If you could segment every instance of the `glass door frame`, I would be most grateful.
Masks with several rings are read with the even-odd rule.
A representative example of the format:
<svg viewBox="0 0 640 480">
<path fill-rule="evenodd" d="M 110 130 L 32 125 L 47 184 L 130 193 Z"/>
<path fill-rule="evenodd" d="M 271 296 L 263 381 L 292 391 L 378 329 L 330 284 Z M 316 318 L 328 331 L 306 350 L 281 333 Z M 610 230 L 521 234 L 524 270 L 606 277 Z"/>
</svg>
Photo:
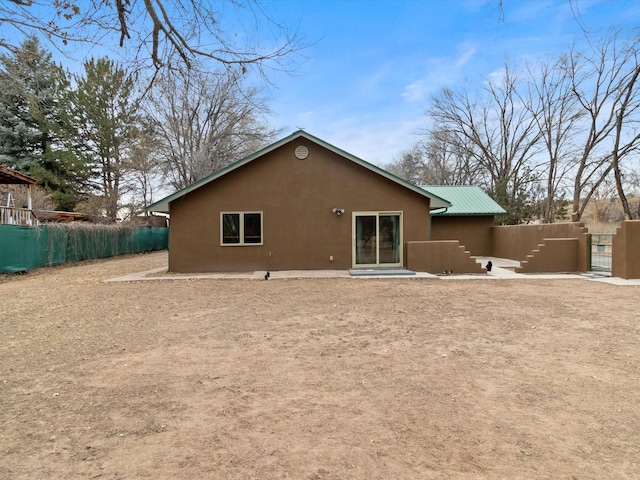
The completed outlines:
<svg viewBox="0 0 640 480">
<path fill-rule="evenodd" d="M 374 268 L 397 267 L 402 267 L 403 263 L 403 216 L 401 211 L 358 211 L 352 213 L 352 264 L 353 268 Z M 357 261 L 357 217 L 363 216 L 376 216 L 376 239 L 380 237 L 380 216 L 399 216 L 398 229 L 398 263 L 380 263 L 380 242 L 376 241 L 376 263 L 368 264 L 358 264 Z"/>
</svg>

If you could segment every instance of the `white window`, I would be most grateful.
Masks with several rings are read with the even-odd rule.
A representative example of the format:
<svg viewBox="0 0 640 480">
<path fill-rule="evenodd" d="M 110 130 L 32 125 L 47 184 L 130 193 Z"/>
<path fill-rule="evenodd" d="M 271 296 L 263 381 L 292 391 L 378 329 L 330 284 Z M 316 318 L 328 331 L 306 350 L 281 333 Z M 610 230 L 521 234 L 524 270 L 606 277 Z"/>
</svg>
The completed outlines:
<svg viewBox="0 0 640 480">
<path fill-rule="evenodd" d="M 223 212 L 221 215 L 221 245 L 262 245 L 262 212 Z"/>
</svg>

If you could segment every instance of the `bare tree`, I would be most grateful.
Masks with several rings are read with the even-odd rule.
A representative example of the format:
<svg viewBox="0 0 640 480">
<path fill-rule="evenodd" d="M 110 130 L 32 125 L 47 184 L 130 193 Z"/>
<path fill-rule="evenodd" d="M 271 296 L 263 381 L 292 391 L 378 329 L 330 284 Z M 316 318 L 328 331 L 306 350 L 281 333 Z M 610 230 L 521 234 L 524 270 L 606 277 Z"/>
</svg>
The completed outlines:
<svg viewBox="0 0 640 480">
<path fill-rule="evenodd" d="M 601 41 L 592 43 L 592 50 L 588 52 L 571 52 L 568 65 L 573 91 L 588 122 L 575 172 L 572 220 L 579 221 L 594 192 L 612 171 L 617 176 L 619 195 L 624 196 L 624 190 L 620 173 L 620 163 L 623 158 L 636 151 L 640 138 L 635 132 L 638 119 L 638 45 L 637 41 L 621 41 L 616 31 Z M 625 213 L 630 214 L 627 204 Z"/>
<path fill-rule="evenodd" d="M 445 132 L 433 129 L 426 132 L 426 139 L 416 143 L 408 150 L 403 151 L 397 159 L 384 168 L 390 172 L 417 185 L 455 185 L 486 184 L 482 171 L 470 150 L 473 146 L 461 144 Z"/>
<path fill-rule="evenodd" d="M 160 173 L 160 153 L 162 149 L 162 143 L 153 127 L 147 124 L 141 130 L 133 142 L 127 162 L 127 173 L 126 180 L 130 197 L 128 205 L 130 211 L 129 216 L 137 215 L 142 212 L 145 216 L 150 216 L 144 207 L 154 201 L 154 190 L 158 183 L 158 177 Z"/>
<path fill-rule="evenodd" d="M 475 159 L 474 146 L 465 138 L 454 137 L 445 131 L 436 128 L 427 132 L 427 137 L 423 144 L 426 155 L 426 162 L 424 168 L 422 180 L 424 184 L 437 185 L 481 185 L 488 188 L 488 183 L 483 169 Z"/>
<path fill-rule="evenodd" d="M 579 110 L 576 97 L 573 93 L 565 55 L 552 63 L 539 63 L 536 68 L 528 66 L 529 84 L 529 96 L 533 103 L 525 103 L 530 110 L 538 130 L 543 152 L 536 168 L 545 180 L 541 217 L 544 222 L 551 223 L 555 220 L 557 201 L 562 186 L 569 176 L 575 166 L 575 158 L 579 152 L 574 140 L 584 113 Z"/>
<path fill-rule="evenodd" d="M 424 151 L 420 146 L 416 144 L 411 149 L 403 151 L 400 153 L 399 157 L 390 164 L 385 166 L 386 170 L 403 179 L 418 185 L 423 183 L 425 164 Z"/>
<path fill-rule="evenodd" d="M 628 169 L 625 182 L 628 186 L 629 195 L 626 197 L 629 204 L 629 208 L 632 213 L 634 213 L 634 218 L 640 218 L 640 162 L 637 162 L 634 169 Z"/>
<path fill-rule="evenodd" d="M 244 68 L 251 65 L 261 69 L 267 61 L 280 62 L 303 47 L 297 32 L 290 32 L 281 24 L 269 17 L 256 0 L 228 0 L 215 2 L 192 0 L 110 0 L 35 2 L 31 0 L 10 0 L 0 3 L 0 24 L 10 27 L 24 35 L 40 34 L 62 49 L 69 44 L 88 42 L 98 45 L 117 45 L 130 48 L 137 60 L 149 59 L 155 68 L 185 66 L 190 69 L 197 60 L 209 59 L 219 64 Z M 225 13 L 238 15 L 243 19 L 240 26 L 225 21 Z M 0 39 L 0 47 L 14 49 L 11 33 Z M 270 36 L 266 42 L 274 47 L 263 47 L 259 34 L 267 32 Z"/>
<path fill-rule="evenodd" d="M 611 155 L 612 164 L 617 192 L 623 208 L 625 219 L 629 220 L 633 219 L 635 214 L 637 219 L 638 212 L 632 212 L 625 190 L 621 165 L 622 159 L 631 153 L 637 152 L 640 135 L 638 131 L 638 112 L 640 108 L 640 96 L 638 90 L 638 78 L 640 74 L 640 64 L 638 60 L 638 51 L 634 45 L 631 49 L 630 61 L 632 65 L 629 71 L 621 81 L 623 87 L 615 117 L 614 143 Z"/>
<path fill-rule="evenodd" d="M 530 161 L 537 153 L 539 134 L 531 108 L 524 105 L 531 100 L 525 97 L 527 92 L 519 92 L 519 79 L 507 64 L 504 69 L 498 80 L 489 80 L 483 90 L 472 96 L 464 90 L 458 92 L 445 88 L 433 100 L 428 112 L 439 130 L 446 133 L 458 145 L 470 144 L 474 147 L 468 151 L 473 155 L 474 159 L 487 173 L 491 182 L 490 189 L 494 198 L 508 210 L 507 223 L 519 223 L 524 217 L 525 196 L 535 177 Z"/>
<path fill-rule="evenodd" d="M 600 224 L 609 224 L 621 221 L 619 204 L 616 197 L 616 186 L 614 181 L 609 176 L 595 189 L 588 205 L 585 209 L 584 215 L 587 219 L 588 223 L 598 230 Z"/>
<path fill-rule="evenodd" d="M 56 204 L 51 194 L 46 191 L 44 187 L 37 185 L 28 186 L 26 185 L 2 185 L 2 190 L 11 192 L 16 207 L 21 208 L 28 208 L 29 202 L 28 198 L 31 197 L 31 202 L 32 210 L 37 211 L 42 211 L 46 210 L 51 211 L 56 210 Z M 28 189 L 31 190 L 29 195 Z"/>
<path fill-rule="evenodd" d="M 241 72 L 225 70 L 221 72 L 205 73 L 193 71 L 184 76 L 167 73 L 159 79 L 150 95 L 147 109 L 156 122 L 156 128 L 162 140 L 162 159 L 161 166 L 165 177 L 172 186 L 179 189 L 233 162 L 254 151 L 272 139 L 278 132 L 267 128 L 261 119 L 269 112 L 264 98 L 256 88 L 243 89 Z"/>
</svg>

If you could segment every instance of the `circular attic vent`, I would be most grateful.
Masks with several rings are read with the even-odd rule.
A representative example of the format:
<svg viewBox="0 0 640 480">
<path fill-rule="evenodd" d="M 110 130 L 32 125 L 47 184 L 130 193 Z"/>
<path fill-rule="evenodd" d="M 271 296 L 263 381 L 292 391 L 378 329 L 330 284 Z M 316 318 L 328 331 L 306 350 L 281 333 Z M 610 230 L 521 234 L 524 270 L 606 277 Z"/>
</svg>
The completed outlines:
<svg viewBox="0 0 640 480">
<path fill-rule="evenodd" d="M 309 153 L 308 148 L 305 146 L 301 145 L 295 148 L 295 155 L 297 159 L 302 160 L 307 158 Z"/>
</svg>

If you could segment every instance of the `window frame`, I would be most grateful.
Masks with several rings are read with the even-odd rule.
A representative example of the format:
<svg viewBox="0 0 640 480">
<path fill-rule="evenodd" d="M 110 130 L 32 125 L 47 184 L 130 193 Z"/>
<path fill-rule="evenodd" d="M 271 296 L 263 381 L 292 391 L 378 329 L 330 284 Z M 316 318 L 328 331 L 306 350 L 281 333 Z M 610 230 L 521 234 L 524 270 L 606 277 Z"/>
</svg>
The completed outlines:
<svg viewBox="0 0 640 480">
<path fill-rule="evenodd" d="M 263 245 L 264 239 L 264 231 L 263 220 L 264 218 L 263 211 L 220 211 L 220 246 L 225 247 L 235 247 L 239 246 L 243 247 L 250 246 L 259 246 Z M 238 232 L 239 238 L 239 243 L 224 243 L 224 215 L 239 215 L 239 223 L 240 231 Z M 245 242 L 245 215 L 260 215 L 260 242 Z"/>
</svg>

